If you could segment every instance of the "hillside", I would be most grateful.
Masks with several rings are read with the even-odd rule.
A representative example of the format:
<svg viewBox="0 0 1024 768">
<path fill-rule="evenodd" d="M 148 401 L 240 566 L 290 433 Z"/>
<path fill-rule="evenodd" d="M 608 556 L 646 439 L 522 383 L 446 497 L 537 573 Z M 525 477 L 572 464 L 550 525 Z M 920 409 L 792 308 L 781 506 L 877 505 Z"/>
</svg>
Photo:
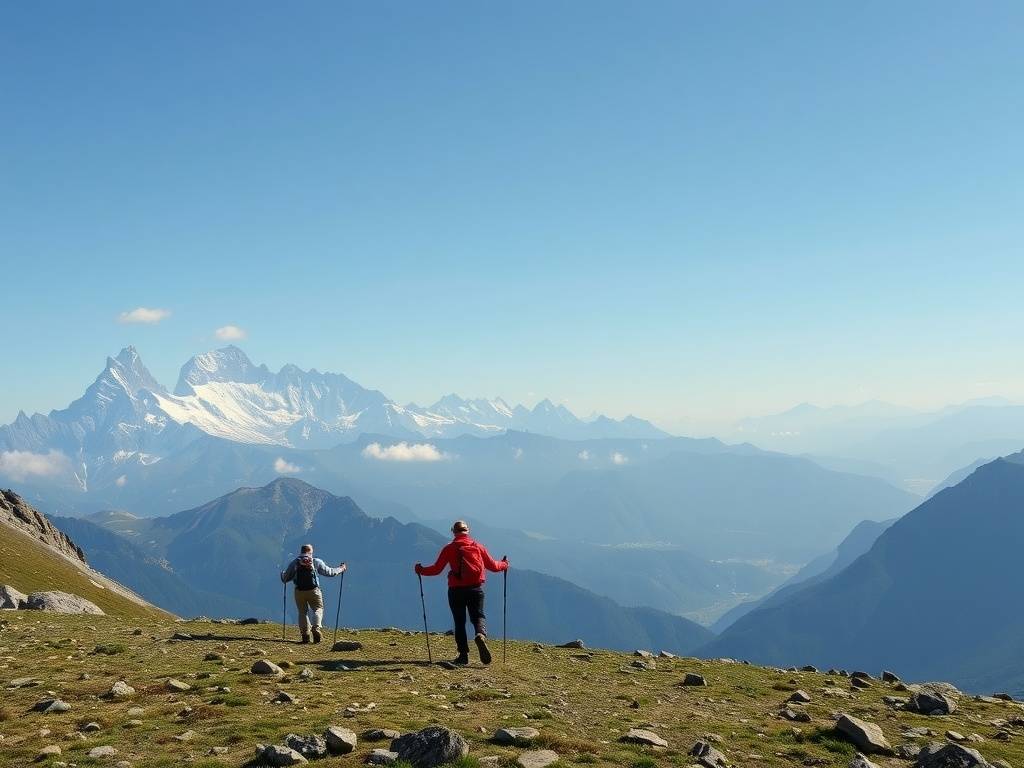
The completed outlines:
<svg viewBox="0 0 1024 768">
<path fill-rule="evenodd" d="M 1020 543 L 1024 538 L 1024 465 L 998 459 L 981 467 L 955 487 L 943 490 L 888 528 L 867 553 L 831 579 L 801 590 L 778 604 L 768 605 L 740 619 L 701 652 L 709 656 L 730 655 L 773 664 L 807 663 L 872 668 L 891 665 L 918 679 L 944 678 L 975 692 L 997 687 L 1024 694 L 1024 615 L 1019 608 L 1019 597 L 1024 588 L 1024 574 L 1018 566 Z"/>
<path fill-rule="evenodd" d="M 6 514 L 0 514 L 0 584 L 10 585 L 24 593 L 55 590 L 72 593 L 90 601 L 112 616 L 135 619 L 168 616 L 165 612 L 149 604 L 122 586 L 88 566 L 75 543 L 62 534 L 55 536 L 46 518 L 23 502 L 16 494 L 6 490 L 4 499 L 8 506 L 30 511 L 32 518 L 38 521 L 40 534 L 46 531 L 46 537 L 34 535 L 25 527 L 12 524 Z"/>
<path fill-rule="evenodd" d="M 109 515 L 94 518 L 109 523 L 153 559 L 165 562 L 190 588 L 226 597 L 212 612 L 218 615 L 279 617 L 282 587 L 277 574 L 304 542 L 314 542 L 317 555 L 331 563 L 348 562 L 344 606 L 346 620 L 357 626 L 390 625 L 415 629 L 420 623 L 418 583 L 411 569 L 415 562 L 432 562 L 448 539 L 425 526 L 369 517 L 349 498 L 336 496 L 294 478 L 283 478 L 260 488 L 242 488 L 194 509 L 161 518 L 126 520 L 123 516 Z M 589 627 L 593 644 L 622 649 L 648 643 L 679 652 L 689 651 L 711 639 L 711 632 L 686 619 L 657 611 L 626 608 L 564 580 L 515 567 L 509 577 L 512 612 L 509 629 L 515 637 L 564 642 L 572 626 Z M 428 608 L 442 627 L 449 622 L 444 578 L 426 581 Z M 501 580 L 491 575 L 490 612 L 496 618 Z M 336 605 L 336 581 L 323 584 L 329 605 Z M 516 552 L 509 551 L 510 560 L 516 563 Z"/>
<path fill-rule="evenodd" d="M 959 710 L 950 717 L 925 717 L 887 706 L 884 696 L 909 697 L 905 689 L 876 681 L 861 690 L 839 675 L 786 671 L 691 659 L 659 659 L 647 670 L 634 666 L 636 657 L 609 652 L 563 649 L 526 643 L 510 643 L 507 663 L 451 671 L 425 664 L 424 635 L 371 630 L 343 634 L 362 643 L 362 650 L 333 654 L 327 646 L 297 646 L 293 626 L 285 643 L 274 625 L 245 626 L 141 620 L 127 624 L 108 617 L 44 617 L 16 614 L 2 636 L 0 652 L 8 655 L 2 682 L 30 677 L 37 685 L 7 690 L 1 712 L 4 752 L 11 765 L 29 765 L 45 746 L 59 746 L 63 754 L 42 759 L 41 766 L 53 766 L 59 761 L 85 766 L 111 765 L 125 759 L 135 768 L 166 768 L 183 764 L 206 768 L 237 768 L 250 764 L 256 744 L 282 744 L 288 733 L 320 733 L 329 725 L 350 729 L 359 737 L 353 754 L 311 762 L 324 768 L 362 765 L 372 749 L 389 746 L 366 736 L 370 729 L 416 730 L 435 723 L 453 728 L 469 742 L 469 756 L 459 768 L 479 768 L 488 756 L 511 768 L 526 749 L 551 749 L 560 757 L 559 766 L 585 765 L 648 768 L 694 764 L 687 754 L 698 740 L 707 741 L 733 766 L 847 766 L 855 749 L 834 731 L 835 712 L 846 712 L 878 724 L 892 746 L 942 741 L 946 729 L 984 740 L 970 744 L 989 760 L 1024 764 L 1024 709 L 1019 703 L 959 697 Z M 531 746 L 501 746 L 490 739 L 502 727 L 534 727 L 539 732 Z M 653 748 L 620 741 L 630 728 L 653 729 L 669 746 Z M 29 712 L 49 689 L 72 707 L 65 715 Z M 799 688 L 810 696 L 810 704 L 789 706 L 808 722 L 793 722 L 779 716 L 787 699 Z M 252 675 L 249 668 L 262 657 L 286 667 L 279 678 Z M 122 700 L 101 698 L 118 679 L 136 691 Z M 451 652 L 451 639 L 435 634 L 431 641 L 438 657 Z M 679 687 L 687 672 L 705 676 L 707 687 Z M 112 758 L 89 758 L 89 752 L 104 745 L 118 751 Z M 880 766 L 912 766 L 910 761 L 874 756 Z M 177 692 L 167 688 L 171 677 L 190 687 Z M 908 728 L 931 729 L 931 738 L 910 735 Z M 274 703 L 281 690 L 295 698 L 295 703 Z M 92 652 L 101 643 L 109 655 Z"/>
</svg>

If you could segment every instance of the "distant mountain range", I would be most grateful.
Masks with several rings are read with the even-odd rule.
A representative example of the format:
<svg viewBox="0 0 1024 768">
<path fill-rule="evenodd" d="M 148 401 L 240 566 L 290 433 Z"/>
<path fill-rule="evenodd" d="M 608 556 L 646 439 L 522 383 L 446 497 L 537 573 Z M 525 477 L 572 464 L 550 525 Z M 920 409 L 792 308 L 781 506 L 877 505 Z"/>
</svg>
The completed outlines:
<svg viewBox="0 0 1024 768">
<path fill-rule="evenodd" d="M 239 348 L 230 346 L 191 358 L 182 368 L 174 392 L 169 392 L 149 373 L 136 350 L 128 346 L 108 363 L 83 396 L 64 409 L 51 411 L 49 415 L 20 413 L 14 423 L 0 427 L 1 476 L 17 481 L 43 475 L 49 483 L 87 490 L 94 485 L 116 482 L 128 468 L 153 464 L 205 434 L 241 443 L 310 448 L 330 447 L 368 433 L 409 440 L 466 435 L 494 435 L 512 429 L 571 439 L 623 437 L 657 439 L 668 435 L 648 422 L 630 416 L 620 421 L 601 416 L 582 421 L 563 406 L 544 400 L 531 409 L 497 400 L 466 400 L 450 394 L 429 408 L 397 404 L 378 391 L 366 389 L 343 375 L 302 370 L 290 364 L 273 374 L 265 365 L 255 366 Z"/>
<path fill-rule="evenodd" d="M 1020 596 L 1024 588 L 1024 571 L 1018 566 L 1020 543 L 1024 538 L 1024 454 L 984 464 L 958 484 L 942 490 L 884 531 L 867 552 L 830 578 L 811 581 L 779 599 L 771 599 L 730 626 L 700 653 L 711 657 L 726 656 L 782 666 L 809 664 L 873 670 L 888 668 L 911 680 L 944 679 L 971 691 L 1024 693 L 1024 613 L 1020 609 Z"/>
<path fill-rule="evenodd" d="M 260 488 L 242 488 L 194 509 L 166 517 L 142 519 L 123 514 L 98 514 L 88 521 L 72 521 L 68 529 L 82 534 L 86 526 L 104 526 L 108 535 L 125 540 L 130 562 L 166 563 L 165 570 L 202 596 L 191 605 L 217 615 L 280 616 L 282 586 L 276 574 L 304 542 L 314 542 L 316 554 L 332 564 L 345 560 L 352 570 L 346 575 L 343 620 L 347 625 L 418 627 L 421 620 L 417 582 L 412 570 L 414 562 L 432 562 L 448 538 L 420 524 L 369 518 L 351 499 L 338 497 L 295 479 L 283 478 Z M 708 641 L 712 633 L 691 621 L 649 608 L 624 607 L 561 579 L 519 567 L 515 551 L 511 551 L 509 636 L 548 642 L 563 642 L 580 636 L 595 646 L 622 649 L 653 647 L 685 653 Z M 170 581 L 153 582 L 151 570 L 130 566 L 119 574 L 125 583 L 156 602 L 162 599 Z M 450 627 L 444 578 L 428 582 L 428 612 L 436 630 Z M 92 560 L 95 550 L 110 550 L 110 542 L 92 533 L 81 537 L 81 545 Z M 500 616 L 500 576 L 492 575 L 491 616 Z M 339 581 L 323 580 L 329 605 L 334 609 Z M 187 615 L 189 603 L 173 595 L 178 612 Z M 289 601 L 291 621 L 296 617 Z"/>
<path fill-rule="evenodd" d="M 1004 455 L 1017 451 L 1024 442 L 1024 407 L 1001 397 L 986 397 L 928 412 L 919 411 L 878 401 L 872 401 L 853 406 L 820 407 L 805 403 L 779 414 L 741 420 L 729 438 L 748 441 L 762 448 L 807 456 L 827 467 L 880 477 L 923 496 L 951 473 L 982 458 Z"/>
</svg>

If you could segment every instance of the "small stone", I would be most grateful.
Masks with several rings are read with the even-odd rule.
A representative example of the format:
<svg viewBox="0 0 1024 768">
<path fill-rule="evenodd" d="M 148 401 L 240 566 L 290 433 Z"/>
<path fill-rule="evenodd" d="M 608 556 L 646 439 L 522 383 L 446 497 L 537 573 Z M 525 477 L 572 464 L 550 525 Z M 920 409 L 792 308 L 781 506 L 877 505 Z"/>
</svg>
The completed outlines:
<svg viewBox="0 0 1024 768">
<path fill-rule="evenodd" d="M 650 730 L 633 728 L 629 730 L 620 740 L 624 742 L 633 743 L 657 747 L 669 747 L 668 742 L 656 733 Z"/>
<path fill-rule="evenodd" d="M 807 693 L 802 690 L 797 690 L 789 697 L 788 701 L 793 703 L 806 704 L 811 702 L 811 697 Z"/>
<path fill-rule="evenodd" d="M 704 768 L 726 768 L 728 764 L 725 755 L 706 741 L 698 740 L 690 750 L 689 755 L 696 758 L 700 766 Z"/>
<path fill-rule="evenodd" d="M 530 743 L 537 739 L 540 735 L 540 731 L 531 727 L 509 727 L 498 729 L 494 734 L 493 741 L 500 744 L 510 745 L 519 743 L 524 744 Z"/>
<path fill-rule="evenodd" d="M 88 752 L 88 757 L 95 759 L 99 759 L 112 757 L 118 754 L 118 750 L 110 745 L 105 745 L 95 747 Z"/>
<path fill-rule="evenodd" d="M 358 741 L 356 734 L 349 729 L 335 726 L 331 726 L 326 729 L 323 735 L 329 752 L 337 755 L 350 753 L 357 747 Z"/>
<path fill-rule="evenodd" d="M 884 735 L 881 728 L 876 724 L 862 720 L 846 714 L 840 714 L 834 727 L 861 751 L 867 754 L 878 753 L 891 753 L 891 747 Z"/>
<path fill-rule="evenodd" d="M 166 681 L 165 686 L 167 690 L 175 692 L 183 692 L 191 690 L 191 685 L 173 678 Z"/>
<path fill-rule="evenodd" d="M 945 736 L 952 741 L 957 742 L 962 742 L 966 741 L 966 737 L 962 734 L 954 730 L 948 730 L 945 732 Z"/>
<path fill-rule="evenodd" d="M 261 675 L 282 675 L 283 671 L 281 667 L 265 659 L 260 659 L 253 664 L 250 670 L 252 674 Z"/>
<path fill-rule="evenodd" d="M 37 757 L 37 761 L 42 761 L 52 756 L 60 755 L 62 752 L 61 748 L 57 745 L 49 745 L 42 748 L 39 752 Z"/>
<path fill-rule="evenodd" d="M 223 660 L 223 654 L 212 652 L 208 653 L 204 656 L 204 661 L 211 662 L 218 662 Z"/>
<path fill-rule="evenodd" d="M 272 701 L 276 703 L 287 704 L 295 704 L 299 700 L 287 691 L 279 690 Z"/>
<path fill-rule="evenodd" d="M 557 646 L 558 648 L 577 649 L 584 649 L 585 645 L 584 640 L 576 639 L 563 644 Z"/>
<path fill-rule="evenodd" d="M 807 712 L 799 708 L 795 709 L 790 707 L 784 707 L 780 713 L 782 717 L 790 721 L 797 722 L 811 722 L 811 717 Z"/>
<path fill-rule="evenodd" d="M 319 759 L 328 756 L 328 748 L 324 737 L 316 735 L 310 735 L 302 736 L 295 734 L 288 734 L 285 738 L 285 745 L 298 752 L 307 759 Z"/>
<path fill-rule="evenodd" d="M 559 756 L 556 752 L 549 750 L 536 750 L 521 753 L 516 760 L 517 765 L 521 768 L 546 768 L 559 760 Z"/>
<path fill-rule="evenodd" d="M 818 669 L 812 665 L 806 665 L 801 667 L 800 671 L 807 673 L 817 673 Z"/>
<path fill-rule="evenodd" d="M 134 688 L 121 679 L 113 684 L 109 691 L 106 693 L 107 698 L 116 699 L 127 698 L 133 696 L 136 692 Z"/>
<path fill-rule="evenodd" d="M 351 652 L 360 650 L 364 647 L 361 642 L 349 640 L 339 640 L 332 645 L 331 652 Z"/>
<path fill-rule="evenodd" d="M 872 684 L 866 679 L 859 677 L 852 677 L 852 675 L 850 679 L 851 687 L 861 689 L 871 688 Z"/>
<path fill-rule="evenodd" d="M 97 732 L 101 730 L 100 724 L 95 722 L 90 722 L 83 726 L 82 725 L 81 731 L 85 733 Z"/>
<path fill-rule="evenodd" d="M 188 730 L 183 733 L 178 735 L 173 736 L 173 739 L 180 742 L 187 742 L 192 740 L 196 736 L 195 732 L 191 730 Z"/>
<path fill-rule="evenodd" d="M 363 738 L 369 741 L 382 741 L 387 740 L 389 741 L 397 738 L 402 735 L 399 731 L 388 729 L 370 729 L 363 734 Z"/>
<path fill-rule="evenodd" d="M 894 673 L 889 671 L 883 671 L 881 677 L 882 681 L 888 683 L 897 683 L 901 682 L 900 678 Z"/>
<path fill-rule="evenodd" d="M 256 751 L 257 759 L 262 761 L 272 766 L 290 766 L 304 764 L 308 762 L 300 753 L 288 747 L 277 745 L 266 746 L 262 745 L 257 745 Z"/>
<path fill-rule="evenodd" d="M 687 673 L 682 681 L 679 685 L 686 686 L 707 686 L 707 681 L 703 676 L 695 673 Z"/>
<path fill-rule="evenodd" d="M 416 768 L 433 768 L 458 759 L 469 753 L 469 745 L 461 735 L 450 729 L 439 726 L 431 726 L 418 732 L 403 735 L 391 742 L 391 750 L 398 754 L 398 758 L 409 762 Z"/>
<path fill-rule="evenodd" d="M 71 706 L 59 698 L 45 698 L 36 703 L 33 707 L 33 711 L 41 712 L 47 714 L 58 714 L 67 712 L 71 710 Z"/>
<path fill-rule="evenodd" d="M 851 759 L 849 763 L 849 768 L 879 768 L 875 764 L 870 761 L 867 757 L 860 753 L 857 753 L 854 758 Z"/>
<path fill-rule="evenodd" d="M 370 765 L 389 765 L 398 761 L 398 754 L 395 752 L 375 747 L 367 757 L 365 762 Z"/>
</svg>

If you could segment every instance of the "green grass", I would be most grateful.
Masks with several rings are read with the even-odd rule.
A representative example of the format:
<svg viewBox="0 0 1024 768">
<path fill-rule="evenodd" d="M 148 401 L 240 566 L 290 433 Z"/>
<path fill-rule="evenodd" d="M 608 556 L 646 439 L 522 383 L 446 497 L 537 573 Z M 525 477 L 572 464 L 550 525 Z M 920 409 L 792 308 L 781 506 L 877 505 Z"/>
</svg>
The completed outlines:
<svg viewBox="0 0 1024 768">
<path fill-rule="evenodd" d="M 93 652 L 94 654 L 109 655 L 107 656 L 123 653 L 128 649 L 123 644 L 111 643 L 110 643 L 96 645 Z"/>
<path fill-rule="evenodd" d="M 660 660 L 658 672 L 625 671 L 629 657 L 597 650 L 587 664 L 572 659 L 573 651 L 546 647 L 536 654 L 531 643 L 510 643 L 508 664 L 446 671 L 420 662 L 423 637 L 388 631 L 355 632 L 365 649 L 351 654 L 332 654 L 327 647 L 282 642 L 273 625 L 238 626 L 173 622 L 159 617 L 123 618 L 12 612 L 0 637 L 0 690 L 14 677 L 37 677 L 40 686 L 4 691 L 0 730 L 4 737 L 2 765 L 30 765 L 45 744 L 58 743 L 64 752 L 54 761 L 109 768 L 111 761 L 90 761 L 87 751 L 98 744 L 112 744 L 136 768 L 166 768 L 186 764 L 196 768 L 240 768 L 252 759 L 256 743 L 282 743 L 286 733 L 318 733 L 333 724 L 361 733 L 375 727 L 407 732 L 438 723 L 455 729 L 470 742 L 470 756 L 446 768 L 479 768 L 482 756 L 497 756 L 499 768 L 511 768 L 525 749 L 551 749 L 560 755 L 560 765 L 611 768 L 684 768 L 693 762 L 687 755 L 695 740 L 713 737 L 736 768 L 821 766 L 844 768 L 854 748 L 835 733 L 832 712 L 844 711 L 879 725 L 893 746 L 902 743 L 901 729 L 925 724 L 940 733 L 947 729 L 980 734 L 987 740 L 973 745 L 986 758 L 1024 766 L 1024 727 L 1010 726 L 1015 738 L 1007 743 L 992 739 L 991 720 L 1024 717 L 1024 708 L 1014 703 L 988 704 L 963 696 L 957 713 L 940 721 L 890 709 L 881 700 L 893 690 L 884 684 L 853 692 L 839 680 L 851 698 L 827 697 L 833 687 L 825 676 L 687 659 Z M 813 698 L 804 708 L 813 718 L 798 731 L 776 716 L 793 686 L 792 679 Z M 490 741 L 496 728 L 527 725 L 542 732 L 532 745 L 501 746 Z M 273 661 L 292 663 L 284 679 L 261 678 L 248 673 L 258 647 Z M 620 742 L 627 729 L 648 724 L 671 745 L 660 750 Z M 358 768 L 377 744 L 360 740 L 354 754 L 315 761 L 318 768 Z M 28 710 L 51 689 L 73 706 L 67 715 L 42 715 Z M 121 677 L 137 691 L 125 701 L 99 698 Z M 682 690 L 676 684 L 686 671 L 705 675 L 709 686 Z M 169 676 L 190 683 L 191 691 L 170 693 L 164 683 Z M 86 722 L 99 722 L 102 730 L 81 741 L 74 735 Z M 270 703 L 279 688 L 299 698 L 295 706 Z M 197 641 L 168 642 L 177 631 L 212 637 Z M 347 707 L 371 704 L 376 708 L 347 717 Z M 203 658 L 212 651 L 224 655 L 215 668 Z M 308 682 L 297 677 L 304 666 L 315 672 Z M 100 647 L 123 648 L 113 656 L 93 650 Z M 196 734 L 190 742 L 173 738 L 191 729 Z M 207 757 L 214 746 L 228 749 L 224 755 Z M 335 669 L 339 661 L 351 664 L 348 672 Z M 131 707 L 142 707 L 143 715 L 128 715 Z M 131 728 L 126 721 L 137 717 L 143 724 Z M 452 640 L 437 636 L 439 649 Z"/>
</svg>

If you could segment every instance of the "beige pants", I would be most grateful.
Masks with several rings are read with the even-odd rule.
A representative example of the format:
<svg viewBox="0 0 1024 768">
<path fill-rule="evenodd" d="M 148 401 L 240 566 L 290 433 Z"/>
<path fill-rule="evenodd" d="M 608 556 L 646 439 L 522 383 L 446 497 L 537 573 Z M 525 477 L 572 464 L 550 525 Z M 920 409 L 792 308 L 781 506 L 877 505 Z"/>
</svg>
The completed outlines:
<svg viewBox="0 0 1024 768">
<path fill-rule="evenodd" d="M 294 592 L 295 601 L 298 610 L 300 631 L 303 636 L 309 635 L 309 626 L 308 613 L 312 611 L 313 619 L 312 628 L 318 631 L 322 624 L 324 605 L 322 592 L 318 589 L 310 590 L 295 590 Z"/>
</svg>

